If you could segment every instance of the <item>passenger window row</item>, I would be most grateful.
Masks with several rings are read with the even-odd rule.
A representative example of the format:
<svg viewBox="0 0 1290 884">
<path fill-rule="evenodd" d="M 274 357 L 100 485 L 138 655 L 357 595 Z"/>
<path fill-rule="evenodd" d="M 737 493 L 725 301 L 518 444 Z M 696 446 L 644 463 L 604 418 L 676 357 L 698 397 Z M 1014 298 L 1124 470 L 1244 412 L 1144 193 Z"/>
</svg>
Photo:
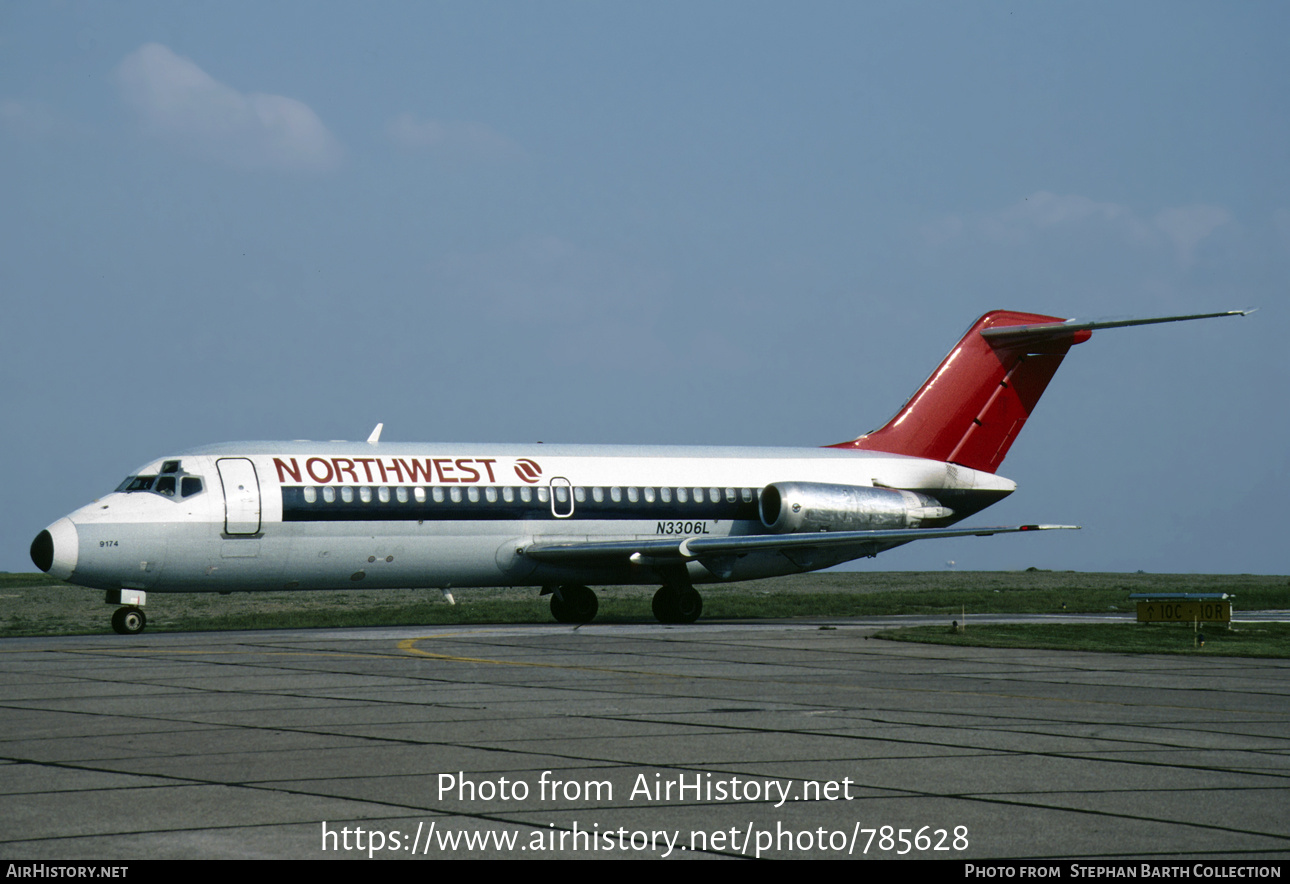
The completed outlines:
<svg viewBox="0 0 1290 884">
<path fill-rule="evenodd" d="M 434 487 L 380 486 L 303 486 L 303 501 L 312 504 L 320 500 L 325 503 L 341 502 L 418 503 L 515 503 L 548 505 L 553 492 L 557 503 L 568 504 L 571 494 L 576 505 L 588 504 L 594 508 L 603 504 L 705 503 L 750 504 L 759 499 L 760 491 L 753 488 L 600 486 L 556 486 L 551 487 L 507 486 Z"/>
</svg>

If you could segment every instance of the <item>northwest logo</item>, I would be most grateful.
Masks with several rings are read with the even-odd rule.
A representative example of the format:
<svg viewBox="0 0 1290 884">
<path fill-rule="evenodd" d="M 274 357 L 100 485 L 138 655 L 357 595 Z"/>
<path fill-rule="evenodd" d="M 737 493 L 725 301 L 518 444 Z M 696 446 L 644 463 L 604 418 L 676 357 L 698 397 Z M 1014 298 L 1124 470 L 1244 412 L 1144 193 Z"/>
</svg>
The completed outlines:
<svg viewBox="0 0 1290 884">
<path fill-rule="evenodd" d="M 514 468 L 517 475 L 521 480 L 532 485 L 540 480 L 542 473 L 541 467 L 533 460 L 526 458 L 521 458 L 517 460 Z"/>
</svg>

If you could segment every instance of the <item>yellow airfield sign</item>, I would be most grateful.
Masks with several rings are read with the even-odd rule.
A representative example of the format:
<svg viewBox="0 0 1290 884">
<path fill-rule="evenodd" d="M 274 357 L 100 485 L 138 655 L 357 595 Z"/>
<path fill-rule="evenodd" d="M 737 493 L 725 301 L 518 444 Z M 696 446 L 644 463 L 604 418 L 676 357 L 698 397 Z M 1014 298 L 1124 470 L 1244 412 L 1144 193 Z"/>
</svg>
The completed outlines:
<svg viewBox="0 0 1290 884">
<path fill-rule="evenodd" d="M 1137 602 L 1137 621 L 1142 622 L 1171 622 L 1190 623 L 1195 621 L 1206 622 L 1231 622 L 1231 604 L 1229 600 L 1213 600 L 1158 600 Z"/>
</svg>

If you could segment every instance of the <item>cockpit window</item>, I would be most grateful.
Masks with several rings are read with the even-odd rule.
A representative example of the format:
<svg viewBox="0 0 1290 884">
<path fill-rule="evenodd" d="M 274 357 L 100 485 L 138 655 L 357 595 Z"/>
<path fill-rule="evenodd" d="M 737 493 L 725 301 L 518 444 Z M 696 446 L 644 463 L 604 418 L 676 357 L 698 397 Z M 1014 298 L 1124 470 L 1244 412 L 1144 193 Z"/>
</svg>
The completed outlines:
<svg viewBox="0 0 1290 884">
<path fill-rule="evenodd" d="M 155 476 L 131 476 L 126 478 L 116 490 L 120 492 L 125 492 L 148 491 L 152 490 L 153 484 L 157 477 Z"/>
<path fill-rule="evenodd" d="M 168 475 L 129 476 L 114 490 L 125 493 L 138 492 L 153 492 L 169 498 L 181 497 L 185 498 L 202 492 L 204 486 L 200 476 Z M 174 461 L 163 464 L 163 471 L 173 465 L 177 468 L 179 461 Z"/>
<path fill-rule="evenodd" d="M 180 463 L 177 459 L 163 462 L 160 472 L 163 474 L 179 473 Z"/>
</svg>

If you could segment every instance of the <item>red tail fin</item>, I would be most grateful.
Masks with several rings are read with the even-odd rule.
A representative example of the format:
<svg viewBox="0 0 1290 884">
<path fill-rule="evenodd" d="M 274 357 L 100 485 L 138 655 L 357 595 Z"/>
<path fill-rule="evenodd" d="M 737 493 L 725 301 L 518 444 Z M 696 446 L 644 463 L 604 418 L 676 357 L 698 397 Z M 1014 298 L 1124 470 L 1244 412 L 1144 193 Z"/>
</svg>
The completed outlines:
<svg viewBox="0 0 1290 884">
<path fill-rule="evenodd" d="M 1040 315 L 998 310 L 985 314 L 969 330 L 932 375 L 887 425 L 855 440 L 829 447 L 882 451 L 956 463 L 977 470 L 995 472 L 1071 346 L 1087 340 L 1093 330 L 1243 315 L 1254 311 L 1236 311 L 1138 319 L 1077 322 Z"/>
<path fill-rule="evenodd" d="M 897 453 L 950 462 L 991 473 L 995 472 L 1071 346 L 1087 339 L 1092 333 L 1086 329 L 1052 329 L 1052 324 L 1065 322 L 1060 318 L 1009 311 L 991 311 L 977 321 L 897 415 L 883 427 L 850 442 L 830 446 Z M 987 337 L 981 334 L 987 330 L 1040 325 L 1041 329 Z"/>
</svg>

